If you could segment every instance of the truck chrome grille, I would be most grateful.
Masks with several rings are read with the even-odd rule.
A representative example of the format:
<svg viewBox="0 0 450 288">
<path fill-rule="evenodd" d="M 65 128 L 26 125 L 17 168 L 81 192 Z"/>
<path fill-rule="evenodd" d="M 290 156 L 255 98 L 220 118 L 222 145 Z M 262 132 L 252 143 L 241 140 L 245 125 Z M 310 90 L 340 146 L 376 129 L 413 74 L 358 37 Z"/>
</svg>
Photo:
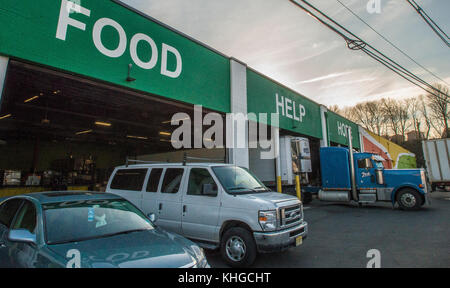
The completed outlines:
<svg viewBox="0 0 450 288">
<path fill-rule="evenodd" d="M 291 206 L 285 207 L 280 208 L 280 228 L 287 228 L 300 224 L 303 218 L 303 213 L 302 208 L 300 204 L 299 204 Z"/>
</svg>

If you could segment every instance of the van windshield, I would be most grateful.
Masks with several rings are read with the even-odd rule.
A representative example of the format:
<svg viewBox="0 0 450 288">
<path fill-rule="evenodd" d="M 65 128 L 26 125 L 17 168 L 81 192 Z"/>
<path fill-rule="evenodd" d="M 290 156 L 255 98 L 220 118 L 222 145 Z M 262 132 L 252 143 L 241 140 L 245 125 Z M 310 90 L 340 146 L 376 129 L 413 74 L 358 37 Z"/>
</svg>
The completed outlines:
<svg viewBox="0 0 450 288">
<path fill-rule="evenodd" d="M 241 167 L 233 166 L 218 166 L 212 168 L 219 180 L 222 185 L 229 194 L 238 194 L 259 193 L 272 191 L 269 189 L 249 171 Z"/>
</svg>

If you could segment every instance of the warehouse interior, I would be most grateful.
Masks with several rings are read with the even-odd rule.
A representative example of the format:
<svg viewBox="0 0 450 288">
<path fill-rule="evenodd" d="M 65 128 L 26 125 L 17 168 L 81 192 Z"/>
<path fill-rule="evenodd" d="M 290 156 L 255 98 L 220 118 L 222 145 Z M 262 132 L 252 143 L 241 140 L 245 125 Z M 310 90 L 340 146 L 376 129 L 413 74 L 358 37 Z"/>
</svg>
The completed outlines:
<svg viewBox="0 0 450 288">
<path fill-rule="evenodd" d="M 45 68 L 11 60 L 9 64 L 1 99 L 0 116 L 0 189 L 16 190 L 7 194 L 19 194 L 44 190 L 88 190 L 103 191 L 113 167 L 125 164 L 127 157 L 137 159 L 142 155 L 159 154 L 175 150 L 172 146 L 171 134 L 176 127 L 171 125 L 170 121 L 173 115 L 180 112 L 187 113 L 193 120 L 194 114 L 194 106 L 173 101 L 153 95 L 144 94 Z M 217 155 L 225 159 L 225 149 L 218 149 Z M 204 114 L 212 111 L 203 109 Z M 210 127 L 204 126 L 204 131 Z"/>
</svg>

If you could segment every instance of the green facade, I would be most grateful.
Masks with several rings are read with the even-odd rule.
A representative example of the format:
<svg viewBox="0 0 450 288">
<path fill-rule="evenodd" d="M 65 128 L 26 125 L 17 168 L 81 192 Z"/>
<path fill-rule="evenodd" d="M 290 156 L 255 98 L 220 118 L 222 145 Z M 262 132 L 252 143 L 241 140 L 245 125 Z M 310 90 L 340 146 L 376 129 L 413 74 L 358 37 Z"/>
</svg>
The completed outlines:
<svg viewBox="0 0 450 288">
<path fill-rule="evenodd" d="M 85 25 L 85 29 L 68 24 L 64 40 L 57 38 L 58 27 L 62 27 L 60 19 L 65 0 L 0 0 L 0 54 L 7 56 L 32 62 L 149 93 L 192 104 L 201 104 L 207 108 L 223 112 L 230 112 L 230 68 L 229 59 L 201 45 L 110 0 L 91 0 L 73 1 L 87 10 L 81 10 L 74 6 L 69 16 L 72 21 Z M 112 25 L 104 26 L 100 34 L 101 42 L 107 50 L 120 50 L 120 43 L 125 43 L 125 51 L 117 57 L 110 57 L 101 52 L 94 43 L 94 25 L 104 21 L 105 17 L 108 24 L 112 20 L 120 25 L 126 34 L 120 42 L 120 31 Z M 154 52 L 149 41 L 137 41 L 135 52 L 142 62 L 149 62 L 158 53 L 155 65 L 150 69 L 139 67 L 131 56 L 131 39 L 137 34 L 144 34 L 152 39 L 158 52 Z M 181 57 L 181 72 L 178 77 L 174 78 L 163 75 L 161 71 L 163 62 L 169 71 L 177 71 L 177 57 L 173 52 L 167 52 L 167 62 L 162 60 L 163 44 L 176 48 Z M 133 65 L 130 77 L 137 79 L 133 82 L 127 81 L 129 63 Z M 85 14 L 88 9 L 90 15 Z"/>
<path fill-rule="evenodd" d="M 320 106 L 312 101 L 293 91 L 249 69 L 247 71 L 247 97 L 248 113 L 254 113 L 258 115 L 260 113 L 277 113 L 280 115 L 279 120 L 279 128 L 321 139 L 322 136 L 320 110 Z M 268 120 L 266 124 L 270 124 L 270 115 L 267 116 Z M 277 105 L 283 101 L 283 106 Z M 288 98 L 288 104 L 285 103 Z M 251 119 L 255 121 L 260 119 Z"/>
<path fill-rule="evenodd" d="M 0 0 L 0 54 L 14 59 L 23 60 L 132 89 L 187 103 L 202 105 L 206 108 L 226 113 L 230 113 L 230 60 L 226 57 L 111 0 L 88 0 L 76 1 L 84 10 L 71 9 L 68 17 L 70 21 L 64 34 L 65 39 L 61 39 L 61 15 L 67 0 Z M 249 113 L 267 113 L 270 125 L 270 113 L 279 113 L 279 127 L 288 131 L 316 138 L 322 139 L 322 131 L 319 105 L 288 88 L 250 69 L 247 69 L 247 101 Z M 329 141 L 347 146 L 347 140 L 339 128 L 342 124 L 352 126 L 354 147 L 360 148 L 358 125 L 336 114 L 327 112 L 327 127 Z M 94 42 L 96 25 L 106 19 L 108 24 L 101 29 L 100 42 L 108 51 L 120 50 L 121 44 L 125 46 L 124 51 L 113 57 L 105 55 Z M 162 73 L 162 67 L 166 66 L 168 71 L 174 71 L 178 67 L 177 56 L 172 52 L 167 52 L 167 61 L 163 61 L 163 46 L 169 46 L 178 50 L 183 68 L 177 77 L 170 77 Z M 157 60 L 151 68 L 142 68 L 132 57 L 132 40 L 137 34 L 154 41 L 155 47 L 141 37 L 135 49 L 137 57 L 142 63 L 149 63 L 154 56 Z M 120 36 L 120 31 L 110 23 L 116 23 L 124 32 L 124 38 Z M 129 64 L 132 64 L 131 74 L 128 75 Z M 128 76 L 133 77 L 136 81 L 127 81 Z M 83 24 L 83 29 L 73 23 Z"/>
<path fill-rule="evenodd" d="M 347 119 L 335 113 L 328 111 L 326 114 L 328 141 L 347 146 L 348 144 L 347 127 L 350 127 L 352 132 L 352 143 L 353 147 L 359 149 L 360 147 L 360 141 L 358 125 Z"/>
</svg>

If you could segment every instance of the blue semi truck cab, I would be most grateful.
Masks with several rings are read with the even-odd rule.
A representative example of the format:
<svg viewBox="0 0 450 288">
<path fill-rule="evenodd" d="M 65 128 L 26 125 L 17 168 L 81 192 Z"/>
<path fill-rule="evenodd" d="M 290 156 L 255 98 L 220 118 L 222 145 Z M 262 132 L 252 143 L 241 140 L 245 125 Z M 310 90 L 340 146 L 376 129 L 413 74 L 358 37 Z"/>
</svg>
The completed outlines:
<svg viewBox="0 0 450 288">
<path fill-rule="evenodd" d="M 331 201 L 346 202 L 355 201 L 359 203 L 374 203 L 378 201 L 391 202 L 394 206 L 397 202 L 401 209 L 408 210 L 418 209 L 427 202 L 427 189 L 425 173 L 424 169 L 385 169 L 383 165 L 383 158 L 377 154 L 367 153 L 358 153 L 354 152 L 350 155 L 349 149 L 340 147 L 324 147 L 320 149 L 320 158 L 322 186 L 318 193 L 319 199 L 325 201 Z M 353 168 L 350 159 L 353 158 Z"/>
</svg>

